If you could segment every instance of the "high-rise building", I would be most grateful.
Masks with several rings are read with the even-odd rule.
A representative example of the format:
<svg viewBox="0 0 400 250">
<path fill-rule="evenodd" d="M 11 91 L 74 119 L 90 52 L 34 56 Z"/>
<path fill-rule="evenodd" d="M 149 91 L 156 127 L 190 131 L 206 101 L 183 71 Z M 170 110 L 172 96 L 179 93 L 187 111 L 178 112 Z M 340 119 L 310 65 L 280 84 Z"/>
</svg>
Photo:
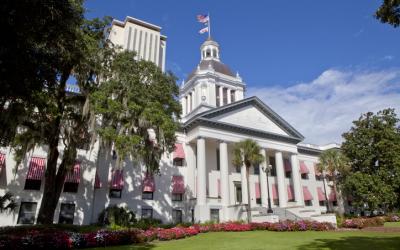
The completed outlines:
<svg viewBox="0 0 400 250">
<path fill-rule="evenodd" d="M 161 34 L 161 27 L 129 16 L 124 20 L 126 21 L 113 20 L 109 36 L 111 42 L 122 47 L 122 49 L 136 51 L 137 54 L 136 59 L 146 60 L 154 63 L 164 71 L 165 69 L 166 41 L 167 37 Z"/>
</svg>

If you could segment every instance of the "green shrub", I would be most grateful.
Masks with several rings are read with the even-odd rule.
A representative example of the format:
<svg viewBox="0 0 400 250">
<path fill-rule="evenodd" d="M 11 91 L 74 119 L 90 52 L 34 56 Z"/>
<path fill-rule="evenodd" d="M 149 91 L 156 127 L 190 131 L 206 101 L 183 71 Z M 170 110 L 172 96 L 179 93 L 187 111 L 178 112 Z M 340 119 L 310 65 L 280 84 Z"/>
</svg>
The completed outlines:
<svg viewBox="0 0 400 250">
<path fill-rule="evenodd" d="M 124 227 L 129 227 L 133 225 L 137 222 L 135 217 L 135 213 L 134 212 L 123 207 L 119 207 L 115 205 L 113 206 L 108 207 L 101 212 L 98 218 L 98 221 L 100 225 L 109 225 L 111 228 L 120 229 Z"/>
<path fill-rule="evenodd" d="M 147 218 L 149 219 L 141 219 L 132 225 L 132 227 L 138 228 L 141 229 L 146 230 L 150 228 L 154 228 L 162 226 L 162 221 L 158 219 L 153 219 Z"/>
</svg>

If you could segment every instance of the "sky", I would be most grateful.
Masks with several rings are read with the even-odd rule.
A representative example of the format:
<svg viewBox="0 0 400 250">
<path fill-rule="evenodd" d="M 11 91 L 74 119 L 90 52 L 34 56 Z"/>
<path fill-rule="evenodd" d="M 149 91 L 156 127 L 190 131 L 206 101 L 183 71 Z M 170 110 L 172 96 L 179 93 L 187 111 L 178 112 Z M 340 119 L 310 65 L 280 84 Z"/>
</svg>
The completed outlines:
<svg viewBox="0 0 400 250">
<path fill-rule="evenodd" d="M 200 60 L 200 45 L 208 37 L 197 32 L 204 26 L 196 21 L 196 15 L 209 13 L 211 21 L 211 35 L 220 45 L 221 60 L 231 68 L 233 72 L 238 72 L 246 84 L 246 97 L 256 95 L 306 137 L 304 142 L 316 144 L 338 143 L 342 142 L 341 134 L 349 130 L 353 120 L 358 119 L 361 114 L 369 111 L 376 112 L 385 108 L 395 108 L 400 117 L 400 29 L 381 23 L 372 16 L 382 2 L 378 0 L 296 1 L 275 1 L 205 0 L 201 1 L 189 0 L 150 0 L 146 1 L 126 0 L 86 0 L 87 18 L 107 16 L 123 21 L 127 15 L 138 18 L 162 27 L 162 34 L 167 35 L 166 67 L 179 78 L 179 84 L 196 66 Z"/>
</svg>

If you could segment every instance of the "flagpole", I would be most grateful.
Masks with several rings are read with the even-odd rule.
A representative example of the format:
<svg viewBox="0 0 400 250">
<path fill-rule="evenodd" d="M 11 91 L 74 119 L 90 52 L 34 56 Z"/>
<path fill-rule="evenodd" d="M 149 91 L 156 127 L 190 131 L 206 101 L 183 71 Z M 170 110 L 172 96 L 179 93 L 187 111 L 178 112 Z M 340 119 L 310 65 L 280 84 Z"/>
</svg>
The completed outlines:
<svg viewBox="0 0 400 250">
<path fill-rule="evenodd" d="M 211 26 L 210 15 L 208 12 L 208 37 L 211 38 Z"/>
</svg>

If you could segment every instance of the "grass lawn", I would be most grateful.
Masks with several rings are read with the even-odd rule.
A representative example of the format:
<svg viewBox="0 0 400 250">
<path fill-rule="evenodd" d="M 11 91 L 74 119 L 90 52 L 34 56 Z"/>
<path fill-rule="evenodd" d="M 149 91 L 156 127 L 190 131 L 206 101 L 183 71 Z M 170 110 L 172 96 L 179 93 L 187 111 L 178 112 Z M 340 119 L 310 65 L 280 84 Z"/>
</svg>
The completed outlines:
<svg viewBox="0 0 400 250">
<path fill-rule="evenodd" d="M 400 222 L 386 222 L 384 225 L 384 227 L 400 227 Z"/>
<path fill-rule="evenodd" d="M 113 250 L 149 250 L 153 249 L 158 250 L 202 249 L 248 250 L 246 249 L 266 249 L 270 250 L 279 249 L 295 249 L 299 250 L 314 249 L 344 250 L 351 249 L 360 249 L 364 250 L 369 249 L 377 250 L 386 249 L 400 249 L 400 233 L 390 233 L 368 232 L 355 231 L 337 232 L 281 232 L 259 231 L 251 232 L 223 232 L 200 234 L 196 236 L 179 240 L 175 240 L 163 242 L 154 242 L 144 245 L 135 245 L 104 248 L 98 248 L 98 250 L 102 249 Z"/>
</svg>

